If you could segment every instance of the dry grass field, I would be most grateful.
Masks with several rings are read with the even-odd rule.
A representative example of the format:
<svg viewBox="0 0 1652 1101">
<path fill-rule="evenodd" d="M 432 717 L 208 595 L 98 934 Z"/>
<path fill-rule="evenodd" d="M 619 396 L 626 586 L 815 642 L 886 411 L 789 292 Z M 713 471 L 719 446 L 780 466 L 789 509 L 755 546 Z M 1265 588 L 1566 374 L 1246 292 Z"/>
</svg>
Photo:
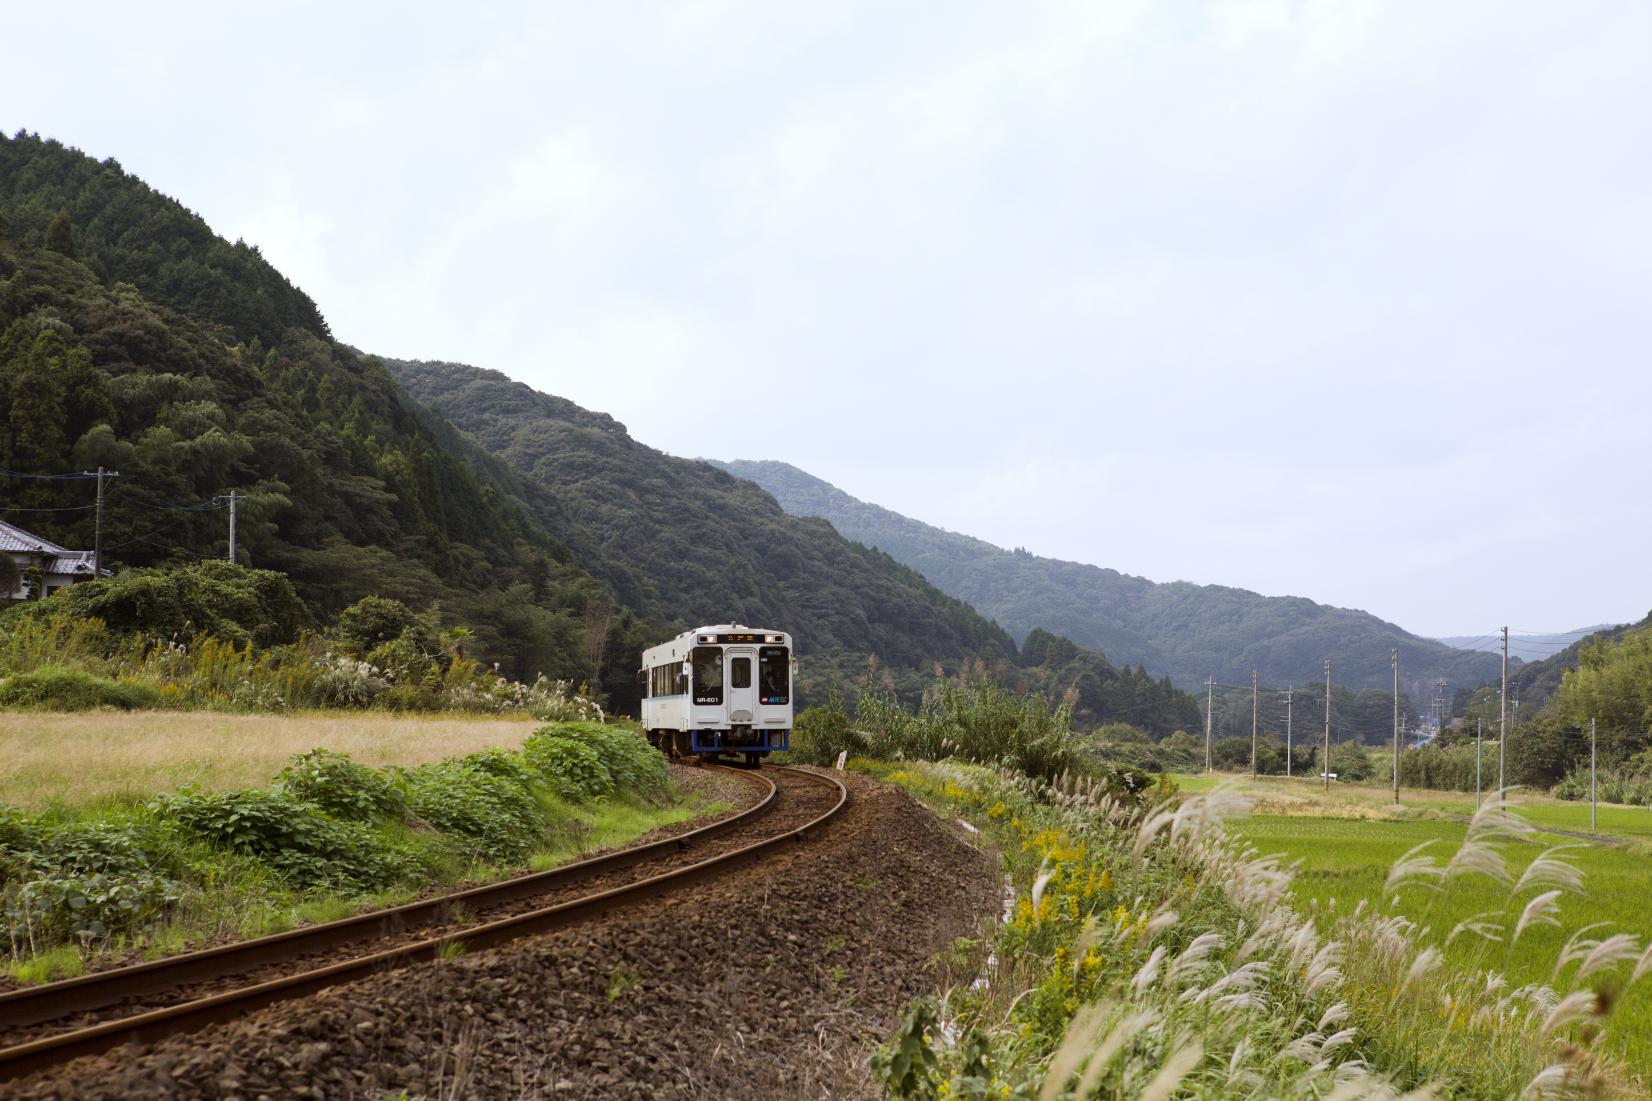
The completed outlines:
<svg viewBox="0 0 1652 1101">
<path fill-rule="evenodd" d="M 346 753 L 364 764 L 408 766 L 493 746 L 516 747 L 539 724 L 533 720 L 331 712 L 278 715 L 152 711 L 142 712 L 41 713 L 0 712 L 0 802 L 36 810 L 53 804 L 80 805 L 108 799 L 140 798 L 189 783 L 217 789 L 261 786 L 269 781 L 290 756 L 319 746 Z"/>
</svg>

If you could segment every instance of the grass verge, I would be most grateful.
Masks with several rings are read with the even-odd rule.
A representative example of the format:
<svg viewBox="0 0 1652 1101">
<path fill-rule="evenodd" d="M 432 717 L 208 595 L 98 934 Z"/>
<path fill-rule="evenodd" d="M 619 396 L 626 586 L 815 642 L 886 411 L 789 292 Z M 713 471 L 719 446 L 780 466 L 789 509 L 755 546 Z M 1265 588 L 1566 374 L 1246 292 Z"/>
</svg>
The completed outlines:
<svg viewBox="0 0 1652 1101">
<path fill-rule="evenodd" d="M 1504 905 L 1460 935 L 1525 953 L 1524 939 L 1547 927 L 1550 903 L 1571 893 L 1565 852 L 1524 862 L 1515 855 L 1526 841 L 1515 816 L 1483 813 L 1435 863 L 1415 852 L 1388 869 L 1395 887 L 1379 905 L 1355 904 L 1333 913 L 1301 905 L 1290 870 L 1223 831 L 1218 821 L 1242 809 L 1221 789 L 1148 806 L 1098 796 L 1082 781 L 1055 788 L 1013 775 L 948 762 L 863 766 L 894 781 L 947 816 L 964 816 L 999 848 L 1017 892 L 1009 918 L 995 930 L 985 970 L 912 1007 L 875 1064 L 891 1096 L 932 1098 L 1185 1097 L 1207 1098 L 1388 1097 L 1413 1089 L 1436 1097 L 1638 1096 L 1609 1036 L 1627 1023 L 1618 998 L 1652 963 L 1640 944 L 1601 928 L 1531 953 L 1534 964 L 1548 954 L 1545 981 L 1517 984 L 1487 965 L 1492 959 L 1447 960 L 1417 911 L 1421 897 L 1493 886 Z M 1350 830 L 1370 823 L 1335 821 Z"/>
<path fill-rule="evenodd" d="M 522 870 L 548 868 L 691 817 L 724 809 L 670 785 L 664 760 L 634 732 L 599 724 L 567 723 L 540 728 L 517 750 L 492 748 L 411 767 L 371 768 L 342 754 L 316 750 L 297 755 L 265 787 L 216 792 L 190 788 L 142 801 L 55 806 L 39 813 L 0 807 L 0 912 L 4 915 L 11 976 L 16 982 L 42 982 L 109 959 L 155 958 L 216 941 L 262 935 L 399 903 L 423 891 L 500 878 Z"/>
</svg>

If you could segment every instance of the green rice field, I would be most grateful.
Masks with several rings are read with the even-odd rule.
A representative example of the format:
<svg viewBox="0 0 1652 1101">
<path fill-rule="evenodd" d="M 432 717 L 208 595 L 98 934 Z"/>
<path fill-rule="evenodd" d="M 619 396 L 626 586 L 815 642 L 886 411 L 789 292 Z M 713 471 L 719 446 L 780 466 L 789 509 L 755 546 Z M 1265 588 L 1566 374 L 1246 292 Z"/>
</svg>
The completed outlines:
<svg viewBox="0 0 1652 1101">
<path fill-rule="evenodd" d="M 1509 870 L 1516 878 L 1536 856 L 1555 846 L 1567 846 L 1562 856 L 1583 872 L 1583 893 L 1561 895 L 1557 927 L 1529 927 L 1512 947 L 1464 934 L 1445 944 L 1457 923 L 1489 912 L 1508 930 L 1537 889 L 1531 887 L 1513 897 L 1508 886 L 1486 875 L 1456 877 L 1442 885 L 1414 885 L 1385 900 L 1383 887 L 1393 864 L 1420 843 L 1444 865 L 1464 839 L 1475 796 L 1433 791 L 1404 791 L 1396 811 L 1391 790 L 1335 785 L 1326 793 L 1318 781 L 1218 776 L 1176 776 L 1182 790 L 1206 790 L 1224 782 L 1253 799 L 1252 812 L 1229 821 L 1229 829 L 1265 855 L 1276 854 L 1299 868 L 1293 889 L 1299 905 L 1328 923 L 1361 903 L 1401 914 L 1425 928 L 1451 966 L 1499 972 L 1516 988 L 1529 982 L 1553 984 L 1562 995 L 1571 988 L 1554 977 L 1556 959 L 1569 937 L 1583 926 L 1604 922 L 1590 937 L 1629 932 L 1643 945 L 1652 942 L 1652 809 L 1601 805 L 1598 815 L 1599 840 L 1539 831 L 1501 846 Z M 1643 1086 L 1652 1081 L 1652 975 L 1624 991 L 1611 1017 L 1609 1046 Z M 1538 829 L 1590 833 L 1590 805 L 1533 797 L 1516 805 L 1513 811 Z M 1621 983 L 1635 964 L 1632 960 L 1604 973 L 1607 984 Z"/>
</svg>

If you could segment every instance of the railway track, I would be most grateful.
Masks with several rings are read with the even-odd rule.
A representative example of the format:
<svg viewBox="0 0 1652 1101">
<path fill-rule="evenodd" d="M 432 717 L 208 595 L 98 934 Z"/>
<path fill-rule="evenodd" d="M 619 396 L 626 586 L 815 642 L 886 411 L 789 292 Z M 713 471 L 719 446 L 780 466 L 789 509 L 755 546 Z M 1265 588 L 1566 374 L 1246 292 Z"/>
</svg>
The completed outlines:
<svg viewBox="0 0 1652 1101">
<path fill-rule="evenodd" d="M 745 810 L 683 834 L 546 871 L 307 928 L 0 994 L 0 1082 L 129 1043 L 145 1043 L 232 1019 L 274 1002 L 298 998 L 378 972 L 568 926 L 717 875 L 797 842 L 837 814 L 847 802 L 847 788 L 829 776 L 792 768 L 761 771 L 728 770 L 762 789 L 760 799 Z M 745 835 L 762 825 L 764 837 L 752 842 Z"/>
</svg>

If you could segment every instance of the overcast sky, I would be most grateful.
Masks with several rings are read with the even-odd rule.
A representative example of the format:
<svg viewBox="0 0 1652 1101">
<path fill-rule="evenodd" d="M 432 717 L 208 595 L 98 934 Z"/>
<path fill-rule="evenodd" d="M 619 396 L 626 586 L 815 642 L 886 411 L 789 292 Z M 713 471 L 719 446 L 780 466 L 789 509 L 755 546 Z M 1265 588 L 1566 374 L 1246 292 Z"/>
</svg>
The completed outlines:
<svg viewBox="0 0 1652 1101">
<path fill-rule="evenodd" d="M 383 355 L 473 362 L 614 415 L 640 440 L 680 455 L 784 459 L 898 512 L 1004 544 L 1162 579 L 1222 583 L 1367 609 L 1422 633 L 1483 635 L 1504 623 L 1541 630 L 1639 618 L 1652 602 L 1652 4 L 1627 2 L 1077 3 L 614 4 L 340 5 L 77 4 L 71 21 L 47 4 L 10 11 L 0 89 L 0 127 L 35 130 L 121 164 L 262 252 L 317 300 L 338 338 Z"/>
</svg>

